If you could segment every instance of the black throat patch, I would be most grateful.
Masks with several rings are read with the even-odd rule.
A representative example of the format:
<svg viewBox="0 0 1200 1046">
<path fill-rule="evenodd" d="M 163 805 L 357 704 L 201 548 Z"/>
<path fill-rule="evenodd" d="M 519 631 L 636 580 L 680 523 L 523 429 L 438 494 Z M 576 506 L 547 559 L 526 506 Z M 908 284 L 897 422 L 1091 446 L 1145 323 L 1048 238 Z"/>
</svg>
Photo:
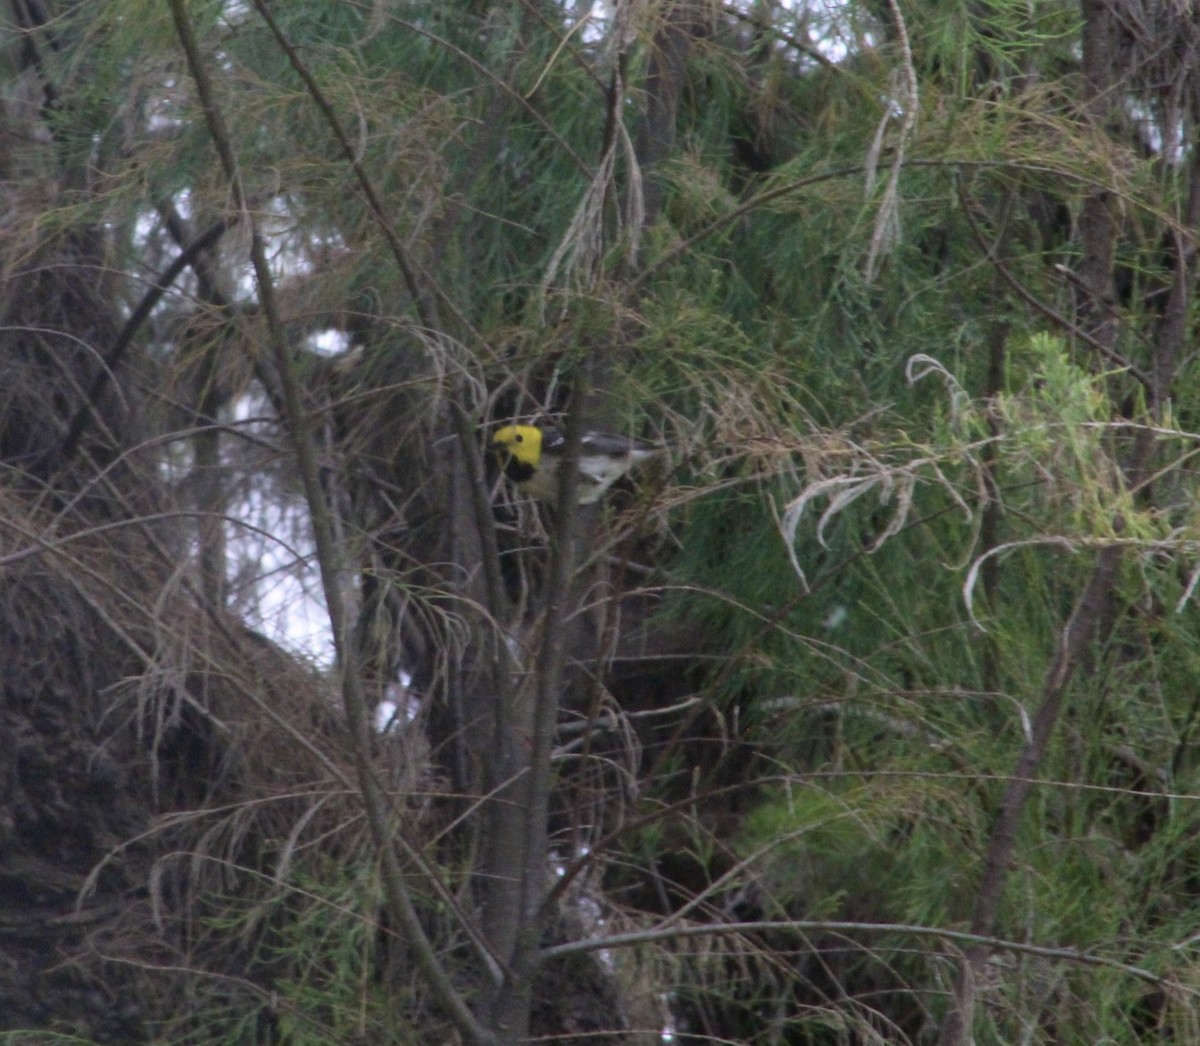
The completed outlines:
<svg viewBox="0 0 1200 1046">
<path fill-rule="evenodd" d="M 502 468 L 507 479 L 515 484 L 519 484 L 528 481 L 534 474 L 536 470 L 534 466 L 520 461 L 510 454 L 503 454 Z"/>
</svg>

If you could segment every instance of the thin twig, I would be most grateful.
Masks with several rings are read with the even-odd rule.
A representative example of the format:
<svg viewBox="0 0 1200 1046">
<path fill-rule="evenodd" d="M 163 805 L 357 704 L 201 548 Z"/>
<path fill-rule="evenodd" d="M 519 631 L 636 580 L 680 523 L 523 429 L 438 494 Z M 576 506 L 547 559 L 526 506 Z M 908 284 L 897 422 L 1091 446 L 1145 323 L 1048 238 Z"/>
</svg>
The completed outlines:
<svg viewBox="0 0 1200 1046">
<path fill-rule="evenodd" d="M 1110 969 L 1159 985 L 1169 984 L 1174 988 L 1199 996 L 1200 989 L 1186 987 L 1142 967 L 1095 955 L 1077 948 L 1042 946 L 996 937 L 916 924 L 899 924 L 810 920 L 780 921 L 769 920 L 758 922 L 739 922 L 650 929 L 572 941 L 546 948 L 542 954 L 543 960 L 550 961 L 570 955 L 679 939 L 738 934 L 759 934 L 764 932 L 827 933 L 847 934 L 872 933 L 932 937 L 958 943 L 1061 961 Z"/>
<path fill-rule="evenodd" d="M 104 364 L 97 373 L 87 391 L 83 402 L 75 413 L 56 460 L 64 467 L 73 459 L 81 441 L 95 413 L 97 403 L 138 332 L 156 306 L 185 268 L 192 265 L 197 257 L 213 247 L 228 228 L 237 220 L 231 216 L 217 220 L 185 247 L 176 258 L 155 281 L 133 310 L 104 357 Z"/>
</svg>

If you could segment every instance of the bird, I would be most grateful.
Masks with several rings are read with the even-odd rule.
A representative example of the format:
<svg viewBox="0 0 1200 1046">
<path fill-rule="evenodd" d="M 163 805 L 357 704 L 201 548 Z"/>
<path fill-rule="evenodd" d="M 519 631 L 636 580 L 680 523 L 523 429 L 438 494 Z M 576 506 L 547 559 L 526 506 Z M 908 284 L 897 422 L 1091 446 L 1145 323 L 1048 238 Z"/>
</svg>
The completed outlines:
<svg viewBox="0 0 1200 1046">
<path fill-rule="evenodd" d="M 532 424 L 511 424 L 499 428 L 492 437 L 493 448 L 499 453 L 503 474 L 520 490 L 536 499 L 553 502 L 558 496 L 558 469 L 563 459 L 566 443 L 565 433 L 557 427 Z M 576 500 L 579 505 L 596 504 L 613 483 L 641 462 L 666 452 L 666 447 L 626 436 L 589 431 L 581 436 Z"/>
</svg>

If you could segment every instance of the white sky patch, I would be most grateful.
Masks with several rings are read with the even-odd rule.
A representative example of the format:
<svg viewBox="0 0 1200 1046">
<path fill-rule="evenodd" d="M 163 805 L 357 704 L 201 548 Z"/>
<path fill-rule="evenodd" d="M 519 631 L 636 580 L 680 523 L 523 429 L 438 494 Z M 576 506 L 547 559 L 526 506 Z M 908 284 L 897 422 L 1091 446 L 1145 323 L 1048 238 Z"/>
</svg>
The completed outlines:
<svg viewBox="0 0 1200 1046">
<path fill-rule="evenodd" d="M 248 623 L 275 642 L 328 668 L 334 660 L 332 636 L 307 531 L 307 514 L 301 502 L 282 503 L 253 490 L 247 497 L 229 507 L 229 517 L 245 520 L 246 526 L 232 521 L 227 527 L 227 553 L 231 571 L 231 594 L 233 602 Z"/>
<path fill-rule="evenodd" d="M 841 62 L 850 54 L 875 45 L 871 34 L 856 27 L 856 7 L 850 0 L 779 0 L 776 11 L 786 14 L 783 23 L 775 22 L 782 33 L 776 45 L 785 48 L 793 47 L 786 37 L 805 48 L 813 48 L 834 63 Z M 583 3 L 565 3 L 564 16 L 571 20 L 566 28 L 574 33 L 582 44 L 592 47 L 603 42 L 612 30 L 616 7 L 614 3 L 597 0 L 586 11 Z M 729 6 L 749 17 L 760 4 L 756 0 L 742 0 Z M 801 66 L 808 68 L 812 59 L 805 60 L 803 50 L 800 55 Z"/>
<path fill-rule="evenodd" d="M 314 352 L 320 355 L 332 357 L 344 354 L 350 349 L 350 337 L 346 332 L 332 328 L 312 334 L 307 338 L 307 345 Z"/>
<path fill-rule="evenodd" d="M 307 508 L 299 496 L 269 478 L 255 483 L 227 507 L 226 543 L 231 605 L 249 624 L 280 645 L 329 668 L 334 662 L 334 647 L 309 530 Z M 233 404 L 233 423 L 252 436 L 260 435 L 266 441 L 274 440 L 273 426 L 266 419 L 270 412 L 261 395 L 246 395 Z"/>
</svg>

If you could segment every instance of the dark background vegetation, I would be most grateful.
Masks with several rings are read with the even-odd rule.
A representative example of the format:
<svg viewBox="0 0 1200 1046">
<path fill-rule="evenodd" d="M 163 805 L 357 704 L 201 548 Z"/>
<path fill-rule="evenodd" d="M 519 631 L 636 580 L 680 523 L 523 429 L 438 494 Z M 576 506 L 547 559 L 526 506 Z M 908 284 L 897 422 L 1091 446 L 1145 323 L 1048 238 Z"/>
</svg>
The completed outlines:
<svg viewBox="0 0 1200 1046">
<path fill-rule="evenodd" d="M 0 54 L 0 1038 L 13 1043 L 942 1043 L 1196 1042 L 1200 820 L 1197 446 L 1196 232 L 1200 219 L 1200 21 L 1190 4 L 1139 0 L 747 2 L 636 0 L 610 7 L 554 2 L 6 0 Z M 583 426 L 663 441 L 671 453 L 594 507 L 532 505 L 504 487 L 486 450 L 492 426 L 531 416 L 566 420 L 569 456 Z"/>
</svg>

